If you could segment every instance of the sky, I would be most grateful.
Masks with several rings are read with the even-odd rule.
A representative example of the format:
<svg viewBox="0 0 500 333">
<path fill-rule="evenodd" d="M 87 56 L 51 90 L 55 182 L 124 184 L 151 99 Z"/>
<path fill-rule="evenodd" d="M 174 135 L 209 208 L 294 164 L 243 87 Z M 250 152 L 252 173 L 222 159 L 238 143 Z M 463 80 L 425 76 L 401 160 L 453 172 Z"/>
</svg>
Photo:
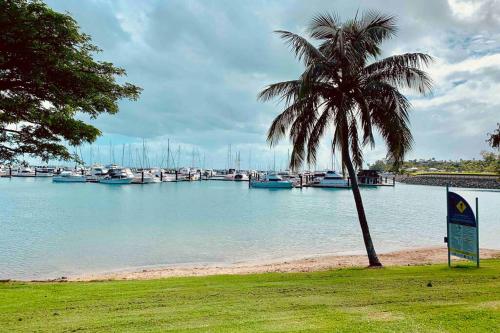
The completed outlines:
<svg viewBox="0 0 500 333">
<path fill-rule="evenodd" d="M 288 48 L 273 31 L 278 29 L 303 34 L 310 19 L 317 13 L 336 12 L 345 20 L 354 17 L 357 11 L 375 9 L 398 18 L 399 31 L 396 37 L 383 45 L 384 56 L 409 52 L 425 52 L 436 59 L 428 70 L 435 83 L 432 95 L 424 97 L 408 95 L 413 106 L 410 120 L 415 143 L 407 158 L 465 159 L 479 158 L 481 150 L 487 150 L 486 133 L 493 131 L 500 116 L 500 0 L 426 0 L 416 1 L 386 0 L 358 1 L 310 0 L 210 0 L 46 0 L 48 5 L 58 11 L 70 13 L 78 22 L 83 32 L 91 35 L 93 42 L 103 50 L 96 58 L 112 62 L 127 71 L 126 80 L 145 89 L 137 102 L 121 101 L 118 115 L 104 115 L 91 122 L 104 133 L 92 147 L 84 146 L 81 153 L 86 161 L 137 163 L 145 150 L 150 165 L 164 166 L 168 139 L 177 164 L 208 167 L 223 168 L 228 166 L 228 145 L 231 145 L 231 164 L 235 166 L 235 153 L 240 152 L 241 168 L 270 168 L 276 159 L 276 168 L 285 168 L 289 146 L 287 139 L 272 149 L 266 142 L 266 132 L 273 118 L 279 114 L 281 106 L 274 102 L 262 103 L 257 100 L 257 94 L 270 83 L 297 78 L 302 68 Z M 377 137 L 375 149 L 365 149 L 365 162 L 372 163 L 386 155 L 384 143 Z M 316 169 L 331 165 L 330 137 L 323 140 Z"/>
</svg>

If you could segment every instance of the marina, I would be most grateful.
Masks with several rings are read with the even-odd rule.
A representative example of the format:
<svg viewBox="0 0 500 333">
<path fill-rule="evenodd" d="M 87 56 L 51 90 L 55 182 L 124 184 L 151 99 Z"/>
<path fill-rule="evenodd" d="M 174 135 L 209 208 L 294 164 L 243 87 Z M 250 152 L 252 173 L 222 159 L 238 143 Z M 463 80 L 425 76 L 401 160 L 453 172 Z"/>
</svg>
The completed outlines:
<svg viewBox="0 0 500 333">
<path fill-rule="evenodd" d="M 222 265 L 245 261 L 269 261 L 329 254 L 363 254 L 364 250 L 351 191 L 343 189 L 306 187 L 289 189 L 250 189 L 247 182 L 217 181 L 195 181 L 163 182 L 145 186 L 131 185 L 111 186 L 88 183 L 72 183 L 56 184 L 48 177 L 13 177 L 0 179 L 0 219 L 2 226 L 0 237 L 0 279 L 37 279 L 173 265 L 200 265 L 211 263 Z M 446 229 L 444 188 L 402 184 L 397 183 L 395 187 L 363 187 L 362 193 L 375 244 L 381 253 L 419 247 L 442 246 Z M 467 199 L 479 198 L 481 202 L 482 230 L 480 237 L 481 247 L 499 249 L 497 236 L 500 232 L 500 223 L 496 211 L 500 204 L 498 191 L 456 190 Z"/>
</svg>

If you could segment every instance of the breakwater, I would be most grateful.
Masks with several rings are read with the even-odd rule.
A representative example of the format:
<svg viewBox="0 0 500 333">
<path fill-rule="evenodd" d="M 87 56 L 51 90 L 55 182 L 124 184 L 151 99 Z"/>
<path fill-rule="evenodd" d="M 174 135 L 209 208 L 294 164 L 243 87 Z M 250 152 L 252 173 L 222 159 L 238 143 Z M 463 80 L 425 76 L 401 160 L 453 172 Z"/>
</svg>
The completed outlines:
<svg viewBox="0 0 500 333">
<path fill-rule="evenodd" d="M 396 178 L 396 180 L 402 183 L 418 185 L 440 186 L 444 186 L 448 185 L 452 187 L 472 188 L 491 189 L 500 189 L 500 184 L 499 177 L 487 175 L 464 175 L 438 174 L 434 175 L 430 174 L 426 174 L 420 175 L 409 176 L 401 175 Z"/>
</svg>

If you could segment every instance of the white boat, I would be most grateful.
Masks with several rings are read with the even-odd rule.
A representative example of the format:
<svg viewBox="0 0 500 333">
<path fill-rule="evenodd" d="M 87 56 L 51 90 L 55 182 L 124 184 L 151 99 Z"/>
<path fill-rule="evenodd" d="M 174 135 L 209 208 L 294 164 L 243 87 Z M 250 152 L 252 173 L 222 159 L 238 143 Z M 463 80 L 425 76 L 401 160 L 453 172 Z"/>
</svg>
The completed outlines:
<svg viewBox="0 0 500 333">
<path fill-rule="evenodd" d="M 107 174 L 99 180 L 99 183 L 108 184 L 131 184 L 134 179 L 134 174 L 127 168 L 121 168 L 114 166 L 113 167 L 109 169 Z"/>
<path fill-rule="evenodd" d="M 312 184 L 313 187 L 338 188 L 349 188 L 350 184 L 348 180 L 343 177 L 343 175 L 335 171 L 327 171 L 324 175 L 324 177 L 315 177 Z"/>
<path fill-rule="evenodd" d="M 206 169 L 205 171 L 204 169 L 203 175 L 206 177 L 212 177 L 217 175 L 217 172 L 215 170 L 211 169 Z"/>
<path fill-rule="evenodd" d="M 53 182 L 75 182 L 82 183 L 86 182 L 86 177 L 83 175 L 75 173 L 71 171 L 63 171 L 58 175 L 53 177 Z"/>
<path fill-rule="evenodd" d="M 35 171 L 32 169 L 28 167 L 24 167 L 19 169 L 18 170 L 13 176 L 20 177 L 35 177 Z"/>
<path fill-rule="evenodd" d="M 162 171 L 161 180 L 164 182 L 174 182 L 178 180 L 175 173 L 170 173 Z M 156 177 L 160 177 L 159 175 Z"/>
<path fill-rule="evenodd" d="M 199 180 L 200 178 L 200 174 L 201 170 L 194 168 L 181 168 L 178 173 L 178 180 Z"/>
<path fill-rule="evenodd" d="M 35 168 L 35 176 L 38 177 L 53 177 L 55 169 L 54 168 L 44 167 L 38 167 L 40 168 Z"/>
<path fill-rule="evenodd" d="M 2 165 L 0 165 L 0 177 L 4 177 L 8 175 L 8 169 L 6 168 Z"/>
<path fill-rule="evenodd" d="M 194 170 L 192 174 L 191 172 L 191 178 L 189 179 L 194 180 L 199 180 L 200 178 L 200 171 L 198 170 Z"/>
<path fill-rule="evenodd" d="M 176 177 L 175 173 L 170 173 L 162 169 L 156 169 L 152 171 L 154 175 L 160 182 L 172 182 L 176 181 Z"/>
<path fill-rule="evenodd" d="M 241 172 L 237 172 L 234 176 L 234 181 L 248 181 L 249 179 L 248 175 L 245 173 Z"/>
<path fill-rule="evenodd" d="M 87 181 L 92 182 L 99 182 L 99 180 L 107 175 L 108 171 L 108 169 L 100 165 L 93 165 L 90 169 L 89 173 L 86 177 Z"/>
<path fill-rule="evenodd" d="M 266 177 L 262 180 L 251 180 L 250 186 L 253 188 L 272 188 L 289 189 L 293 188 L 293 182 L 289 180 L 284 180 L 281 176 L 274 173 L 266 175 Z"/>
<path fill-rule="evenodd" d="M 132 181 L 133 184 L 142 184 L 161 183 L 160 178 L 158 178 L 152 173 L 148 171 L 143 170 L 134 174 L 134 177 Z"/>
<path fill-rule="evenodd" d="M 235 179 L 236 171 L 235 169 L 229 169 L 227 173 L 224 176 L 224 180 L 228 180 L 231 181 Z"/>
</svg>

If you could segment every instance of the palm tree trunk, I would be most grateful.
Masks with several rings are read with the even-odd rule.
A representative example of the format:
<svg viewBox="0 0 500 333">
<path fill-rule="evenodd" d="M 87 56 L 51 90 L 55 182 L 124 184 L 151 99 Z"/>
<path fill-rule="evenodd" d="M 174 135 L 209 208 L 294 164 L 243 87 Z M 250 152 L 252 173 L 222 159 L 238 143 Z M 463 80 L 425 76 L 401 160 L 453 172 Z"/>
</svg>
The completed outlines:
<svg viewBox="0 0 500 333">
<path fill-rule="evenodd" d="M 379 260 L 373 245 L 364 209 L 362 200 L 354 168 L 348 152 L 344 151 L 344 156 L 343 161 L 348 171 L 352 190 L 355 202 L 359 220 L 360 225 L 369 262 L 369 266 L 372 267 L 383 266 Z"/>
</svg>

